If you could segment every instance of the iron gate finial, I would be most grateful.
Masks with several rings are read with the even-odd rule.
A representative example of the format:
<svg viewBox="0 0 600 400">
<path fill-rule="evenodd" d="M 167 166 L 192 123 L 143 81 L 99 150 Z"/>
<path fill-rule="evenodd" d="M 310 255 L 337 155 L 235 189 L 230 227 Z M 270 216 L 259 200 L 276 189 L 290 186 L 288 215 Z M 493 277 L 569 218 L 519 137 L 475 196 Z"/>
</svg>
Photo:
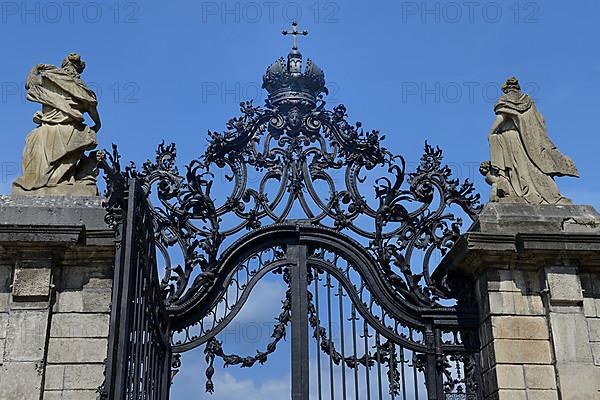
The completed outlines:
<svg viewBox="0 0 600 400">
<path fill-rule="evenodd" d="M 292 50 L 293 54 L 298 52 L 297 40 L 297 36 L 300 35 L 305 36 L 309 35 L 307 30 L 299 31 L 297 30 L 298 25 L 297 21 L 293 21 L 292 24 L 292 29 L 291 31 L 283 30 L 282 33 L 284 36 L 287 35 L 292 35 L 293 39 L 293 45 Z"/>
</svg>

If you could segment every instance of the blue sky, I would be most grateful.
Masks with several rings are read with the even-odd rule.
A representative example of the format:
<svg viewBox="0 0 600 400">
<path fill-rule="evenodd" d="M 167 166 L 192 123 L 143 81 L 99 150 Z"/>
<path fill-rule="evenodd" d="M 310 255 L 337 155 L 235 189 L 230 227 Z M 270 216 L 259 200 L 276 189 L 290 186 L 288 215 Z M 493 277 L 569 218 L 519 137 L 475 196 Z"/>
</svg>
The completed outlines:
<svg viewBox="0 0 600 400">
<path fill-rule="evenodd" d="M 59 64 L 68 52 L 79 51 L 88 66 L 83 77 L 98 94 L 103 125 L 99 138 L 102 148 L 117 142 L 124 158 L 140 162 L 153 155 L 156 145 L 163 139 L 177 142 L 179 159 L 183 163 L 203 153 L 207 130 L 224 130 L 227 119 L 238 114 L 238 102 L 252 97 L 260 105 L 266 97 L 260 88 L 262 75 L 270 63 L 290 50 L 290 39 L 281 37 L 280 30 L 289 27 L 292 19 L 298 19 L 302 28 L 311 31 L 308 37 L 299 39 L 301 52 L 323 67 L 331 93 L 328 104 L 345 103 L 352 120 L 361 120 L 368 129 L 378 129 L 386 135 L 387 148 L 404 155 L 409 164 L 417 162 L 425 140 L 441 146 L 458 176 L 472 179 L 485 200 L 489 189 L 476 170 L 480 162 L 488 159 L 487 133 L 494 117 L 493 108 L 501 83 L 510 75 L 518 76 L 525 90 L 532 94 L 547 122 L 550 136 L 562 152 L 574 158 L 582 178 L 559 178 L 561 192 L 578 204 L 591 204 L 600 209 L 600 168 L 596 165 L 600 141 L 596 119 L 600 84 L 600 64 L 597 51 L 599 2 L 595 0 L 565 1 L 489 1 L 457 2 L 385 1 L 381 2 L 319 1 L 226 2 L 220 1 L 80 1 L 70 2 L 3 1 L 0 5 L 0 40 L 3 56 L 0 65 L 0 120 L 3 144 L 0 148 L 0 193 L 7 193 L 17 175 L 25 136 L 34 127 L 31 118 L 39 106 L 26 101 L 23 85 L 28 70 L 37 63 Z M 246 380 L 230 368 L 226 371 L 233 397 L 255 389 L 264 394 L 281 389 L 275 379 L 270 387 Z M 200 354 L 189 358 L 190 367 L 177 378 L 179 394 L 191 393 L 201 384 L 202 374 L 193 372 Z"/>
</svg>

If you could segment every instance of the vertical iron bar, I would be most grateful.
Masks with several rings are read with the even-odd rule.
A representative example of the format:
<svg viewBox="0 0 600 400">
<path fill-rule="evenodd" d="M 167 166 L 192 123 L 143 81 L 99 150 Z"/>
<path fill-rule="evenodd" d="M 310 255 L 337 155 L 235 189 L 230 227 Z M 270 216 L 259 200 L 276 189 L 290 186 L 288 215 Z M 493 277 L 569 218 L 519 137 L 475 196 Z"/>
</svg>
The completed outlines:
<svg viewBox="0 0 600 400">
<path fill-rule="evenodd" d="M 351 313 L 352 326 L 353 346 L 353 352 L 355 363 L 357 359 L 357 343 L 356 334 L 357 336 L 356 327 L 356 311 L 355 306 L 352 302 Z M 358 365 L 354 365 L 354 379 L 355 399 L 359 399 L 358 370 Z"/>
<path fill-rule="evenodd" d="M 367 392 L 366 393 L 367 400 L 370 400 L 371 396 L 370 380 L 369 355 L 369 347 L 368 343 L 369 337 L 368 326 L 366 320 L 363 320 L 363 329 L 364 341 L 365 363 L 365 368 L 366 388 Z"/>
<path fill-rule="evenodd" d="M 161 378 L 160 376 L 161 385 L 160 400 L 169 400 L 170 391 L 171 375 L 171 365 L 172 353 L 171 348 L 169 343 L 166 343 L 167 347 L 165 351 L 162 354 L 162 366 L 161 370 L 163 371 Z M 170 328 L 166 331 L 169 332 Z M 167 335 L 167 340 L 169 337 Z"/>
<path fill-rule="evenodd" d="M 428 348 L 428 351 L 426 355 L 426 369 L 425 376 L 427 388 L 427 398 L 430 400 L 436 400 L 443 397 L 443 377 L 441 372 L 437 366 L 438 362 L 438 355 L 441 355 L 441 332 L 428 325 L 425 332 L 425 342 Z"/>
<path fill-rule="evenodd" d="M 341 283 L 338 280 L 338 288 L 339 304 L 340 312 L 339 310 L 340 332 L 340 348 L 342 356 L 345 357 L 345 349 L 344 326 L 345 319 L 344 321 L 343 302 L 343 291 Z M 346 400 L 347 396 L 346 381 L 346 366 L 344 360 L 342 359 L 341 367 L 342 381 L 342 396 L 343 400 Z"/>
<path fill-rule="evenodd" d="M 153 376 L 155 372 L 158 368 L 158 364 L 156 361 L 155 357 L 157 350 L 158 350 L 156 346 L 152 345 L 154 341 L 153 338 L 153 334 L 149 332 L 148 339 L 150 342 L 148 345 L 149 348 L 146 361 L 148 366 L 146 376 L 146 382 L 145 384 L 148 392 L 153 394 L 155 392 L 154 383 L 154 376 Z"/>
<path fill-rule="evenodd" d="M 380 346 L 380 336 L 379 332 L 376 331 L 375 336 L 376 346 L 377 362 L 378 392 L 378 396 L 379 400 L 382 400 L 383 398 L 382 380 L 381 375 L 381 365 L 382 359 L 381 361 Z"/>
<path fill-rule="evenodd" d="M 335 391 L 333 375 L 333 338 L 332 323 L 331 300 L 331 277 L 329 271 L 326 274 L 327 310 L 328 325 L 329 349 L 329 366 L 330 388 L 330 392 L 331 400 L 335 400 Z"/>
<path fill-rule="evenodd" d="M 404 355 L 405 350 L 403 346 L 400 346 L 400 369 L 401 373 L 402 391 L 402 396 L 403 400 L 407 400 L 406 381 L 405 367 L 406 363 L 405 354 Z M 415 392 L 419 389 L 415 387 Z"/>
<path fill-rule="evenodd" d="M 413 383 L 415 390 L 415 399 L 418 400 L 419 398 L 419 392 L 418 379 L 417 366 L 416 366 L 413 361 L 413 367 L 412 365 L 413 373 Z M 438 400 L 436 399 L 434 398 L 434 400 Z"/>
<path fill-rule="evenodd" d="M 290 245 L 287 250 L 289 259 L 294 263 L 290 269 L 291 288 L 292 304 L 291 303 L 292 355 L 291 359 L 292 365 L 292 400 L 307 400 L 309 397 L 309 386 L 308 327 L 307 318 L 308 314 L 307 277 L 307 268 L 306 264 L 307 250 L 306 246 L 302 245 Z"/>
<path fill-rule="evenodd" d="M 143 272 L 144 266 L 140 261 L 140 252 L 137 246 L 137 239 L 135 245 L 137 250 L 135 268 L 135 278 L 134 282 L 135 288 L 133 303 L 134 307 L 134 315 L 133 319 L 134 327 L 132 334 L 133 338 L 132 344 L 133 374 L 131 378 L 133 386 L 132 395 L 133 399 L 140 399 L 140 384 L 141 378 L 140 374 L 142 366 L 141 361 L 141 355 L 142 348 L 141 343 L 143 333 L 142 328 L 144 319 L 143 306 L 142 290 L 143 288 Z M 136 214 L 139 210 L 135 210 Z"/>
<path fill-rule="evenodd" d="M 314 268 L 314 281 L 315 303 L 315 309 L 317 321 L 316 322 L 317 326 L 315 328 L 315 337 L 317 342 L 316 347 L 317 369 L 317 380 L 318 396 L 319 400 L 323 399 L 322 398 L 322 388 L 321 365 L 321 338 L 318 330 L 320 323 L 320 316 L 319 293 L 319 279 L 318 272 L 316 268 Z"/>
<path fill-rule="evenodd" d="M 149 379 L 151 376 L 153 364 L 150 363 L 151 353 L 154 349 L 153 342 L 151 339 L 153 329 L 157 328 L 151 324 L 153 317 L 152 315 L 147 315 L 146 311 L 147 309 L 146 304 L 146 296 L 142 296 L 144 302 L 143 309 L 144 318 L 142 342 L 143 349 L 142 358 L 144 361 L 142 374 L 143 378 L 141 383 L 143 396 L 151 392 Z M 144 281 L 151 285 L 150 279 L 145 278 Z"/>
</svg>

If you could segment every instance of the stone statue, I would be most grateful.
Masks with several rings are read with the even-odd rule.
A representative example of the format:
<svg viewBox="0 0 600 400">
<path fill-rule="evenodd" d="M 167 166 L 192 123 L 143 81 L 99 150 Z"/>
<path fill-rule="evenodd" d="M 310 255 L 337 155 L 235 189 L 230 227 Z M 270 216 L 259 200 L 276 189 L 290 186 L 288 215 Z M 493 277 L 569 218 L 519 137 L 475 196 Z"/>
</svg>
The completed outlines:
<svg viewBox="0 0 600 400">
<path fill-rule="evenodd" d="M 96 184 L 98 158 L 102 156 L 100 152 L 84 153 L 97 147 L 96 135 L 101 125 L 97 107 L 96 94 L 79 78 L 85 67 L 85 63 L 78 54 L 73 53 L 63 60 L 61 69 L 53 65 L 37 64 L 30 72 L 26 81 L 27 96 L 28 100 L 42 104 L 42 110 L 35 113 L 33 120 L 38 126 L 28 134 L 22 160 L 22 175 L 13 182 L 13 195 L 61 195 L 94 196 L 98 195 Z M 87 113 L 95 125 L 89 128 L 84 122 L 84 113 Z"/>
<path fill-rule="evenodd" d="M 528 203 L 533 204 L 571 204 L 570 200 L 561 195 L 553 178 L 557 176 L 579 176 L 578 171 L 572 160 L 559 151 L 548 136 L 545 121 L 530 96 L 522 93 L 518 80 L 513 77 L 508 79 L 502 88 L 504 93 L 495 105 L 494 110 L 497 116 L 489 134 L 490 154 L 491 160 L 481 164 L 480 171 L 492 187 L 490 202 Z"/>
</svg>

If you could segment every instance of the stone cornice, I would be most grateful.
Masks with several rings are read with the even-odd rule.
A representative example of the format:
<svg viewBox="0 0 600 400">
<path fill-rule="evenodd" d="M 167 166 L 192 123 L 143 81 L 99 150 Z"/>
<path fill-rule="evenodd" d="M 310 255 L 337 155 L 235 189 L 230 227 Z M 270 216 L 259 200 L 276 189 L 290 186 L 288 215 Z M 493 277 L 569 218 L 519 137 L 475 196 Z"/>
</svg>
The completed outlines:
<svg viewBox="0 0 600 400">
<path fill-rule="evenodd" d="M 590 233 L 523 233 L 509 234 L 470 232 L 462 236 L 451 250 L 443 259 L 433 275 L 434 279 L 438 280 L 448 273 L 459 273 L 467 276 L 476 277 L 492 262 L 497 261 L 504 264 L 512 262 L 519 262 L 520 266 L 526 269 L 528 265 L 540 265 L 534 260 L 545 259 L 560 259 L 574 262 L 580 265 L 591 268 L 595 265 L 600 269 L 600 234 Z"/>
<path fill-rule="evenodd" d="M 18 225 L 10 224 L 8 225 L 0 225 L 0 245 L 12 247 L 21 244 L 31 244 L 47 246 L 56 246 L 73 245 L 78 243 L 85 244 L 85 227 L 82 225 Z"/>
</svg>

